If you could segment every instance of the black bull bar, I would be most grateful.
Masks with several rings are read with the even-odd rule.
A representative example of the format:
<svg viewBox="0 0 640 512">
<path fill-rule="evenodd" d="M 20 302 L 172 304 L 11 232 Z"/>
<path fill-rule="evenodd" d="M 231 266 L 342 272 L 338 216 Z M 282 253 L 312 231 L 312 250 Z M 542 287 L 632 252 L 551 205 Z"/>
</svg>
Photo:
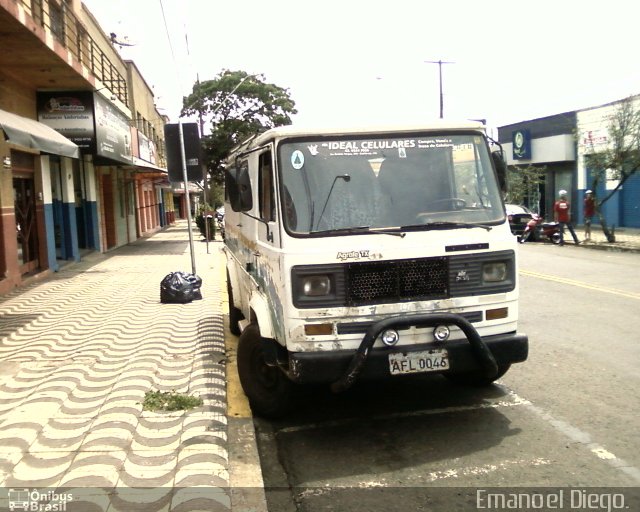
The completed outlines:
<svg viewBox="0 0 640 512">
<path fill-rule="evenodd" d="M 441 324 L 457 326 L 463 331 L 471 347 L 472 352 L 484 374 L 488 379 L 498 374 L 498 366 L 492 353 L 470 322 L 461 316 L 453 313 L 430 313 L 418 315 L 386 318 L 373 324 L 366 332 L 347 369 L 340 379 L 331 384 L 331 389 L 335 392 L 340 392 L 349 388 L 357 378 L 375 341 L 382 332 L 388 329 L 394 329 L 413 326 L 418 327 L 434 327 Z"/>
</svg>

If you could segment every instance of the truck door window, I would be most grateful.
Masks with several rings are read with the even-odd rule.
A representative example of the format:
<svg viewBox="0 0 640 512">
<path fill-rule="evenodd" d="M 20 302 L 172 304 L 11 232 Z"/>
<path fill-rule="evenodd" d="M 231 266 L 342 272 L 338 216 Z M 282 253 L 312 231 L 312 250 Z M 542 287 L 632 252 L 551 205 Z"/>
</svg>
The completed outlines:
<svg viewBox="0 0 640 512">
<path fill-rule="evenodd" d="M 260 155 L 259 160 L 259 175 L 258 180 L 260 208 L 260 218 L 267 222 L 275 220 L 275 209 L 274 198 L 273 177 L 271 152 L 265 152 Z"/>
</svg>

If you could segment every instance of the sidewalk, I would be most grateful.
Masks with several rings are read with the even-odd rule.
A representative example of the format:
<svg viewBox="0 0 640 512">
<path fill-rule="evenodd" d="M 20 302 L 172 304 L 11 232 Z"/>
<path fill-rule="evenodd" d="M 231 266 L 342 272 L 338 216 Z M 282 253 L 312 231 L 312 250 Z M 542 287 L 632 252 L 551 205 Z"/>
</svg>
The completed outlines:
<svg viewBox="0 0 640 512">
<path fill-rule="evenodd" d="M 228 414 L 227 399 L 229 388 L 227 374 L 235 372 L 232 355 L 224 346 L 227 329 L 223 319 L 227 311 L 224 258 L 219 241 L 207 243 L 194 233 L 196 270 L 203 280 L 203 299 L 186 304 L 160 304 L 160 280 L 171 271 L 191 271 L 187 224 L 182 223 L 104 255 L 94 253 L 79 263 L 66 266 L 52 278 L 20 289 L 0 299 L 0 511 L 28 504 L 24 501 L 64 505 L 63 511 L 203 510 L 212 511 L 266 511 L 263 484 L 250 414 Z M 180 392 L 201 397 L 204 405 L 187 411 L 153 412 L 142 409 L 146 391 Z"/>
<path fill-rule="evenodd" d="M 582 247 L 623 252 L 640 252 L 640 229 L 634 228 L 616 228 L 615 233 L 616 242 L 608 243 L 600 225 L 592 225 L 591 230 L 591 241 L 584 241 L 584 226 L 577 226 L 574 228 Z M 572 245 L 570 234 L 566 231 L 565 238 L 568 245 Z"/>
</svg>

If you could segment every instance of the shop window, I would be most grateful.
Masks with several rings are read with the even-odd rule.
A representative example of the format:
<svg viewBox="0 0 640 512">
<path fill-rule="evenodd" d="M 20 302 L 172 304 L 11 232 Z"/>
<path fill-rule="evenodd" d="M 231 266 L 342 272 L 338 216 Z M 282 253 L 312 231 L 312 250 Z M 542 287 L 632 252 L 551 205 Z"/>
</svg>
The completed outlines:
<svg viewBox="0 0 640 512">
<path fill-rule="evenodd" d="M 31 14 L 33 18 L 40 26 L 44 26 L 43 13 L 43 0 L 31 0 Z"/>
<path fill-rule="evenodd" d="M 82 26 L 78 22 L 77 27 L 77 43 L 78 58 L 81 63 L 84 63 L 88 66 L 90 62 L 90 42 L 89 37 L 87 33 Z"/>
<path fill-rule="evenodd" d="M 64 11 L 64 5 L 59 5 L 54 2 L 50 2 L 49 5 L 50 29 L 54 36 L 64 45 L 65 43 L 65 34 Z"/>
</svg>

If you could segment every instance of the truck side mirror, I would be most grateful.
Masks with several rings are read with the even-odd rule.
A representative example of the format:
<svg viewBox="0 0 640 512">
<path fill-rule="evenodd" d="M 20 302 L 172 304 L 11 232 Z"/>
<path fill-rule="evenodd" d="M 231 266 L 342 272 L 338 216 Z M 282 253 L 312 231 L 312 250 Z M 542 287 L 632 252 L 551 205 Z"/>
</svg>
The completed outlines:
<svg viewBox="0 0 640 512">
<path fill-rule="evenodd" d="M 251 182 L 250 180 L 248 166 L 244 165 L 238 169 L 238 167 L 229 168 L 225 173 L 225 193 L 229 200 L 232 210 L 245 212 L 251 210 L 253 206 Z"/>
<path fill-rule="evenodd" d="M 493 151 L 491 154 L 497 174 L 500 190 L 504 193 L 506 193 L 508 188 L 507 175 L 507 166 L 505 161 L 503 155 L 502 151 Z"/>
</svg>

